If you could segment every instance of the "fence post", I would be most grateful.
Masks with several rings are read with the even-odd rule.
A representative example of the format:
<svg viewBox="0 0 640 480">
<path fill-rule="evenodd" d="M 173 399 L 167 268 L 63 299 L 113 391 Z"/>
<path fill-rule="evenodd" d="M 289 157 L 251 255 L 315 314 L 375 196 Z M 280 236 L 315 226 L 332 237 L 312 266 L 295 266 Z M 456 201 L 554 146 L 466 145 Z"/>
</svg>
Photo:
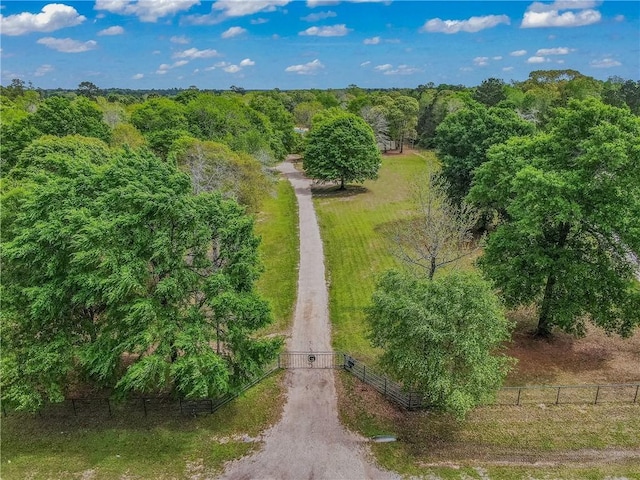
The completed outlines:
<svg viewBox="0 0 640 480">
<path fill-rule="evenodd" d="M 146 402 L 146 398 L 143 397 L 142 400 L 143 407 L 145 419 L 147 416 L 147 411 Z"/>
<path fill-rule="evenodd" d="M 518 388 L 518 393 L 516 405 L 518 406 L 520 405 L 520 401 L 522 388 Z"/>
<path fill-rule="evenodd" d="M 640 385 L 639 383 L 636 387 L 636 389 L 634 398 L 633 403 L 636 403 L 637 400 L 640 387 Z"/>
<path fill-rule="evenodd" d="M 109 414 L 110 417 L 112 417 L 112 412 L 110 404 L 110 400 L 107 398 L 106 400 L 107 402 Z"/>
<path fill-rule="evenodd" d="M 71 401 L 72 401 L 72 405 L 74 413 L 74 416 L 77 416 L 76 406 L 75 403 L 75 399 L 72 398 Z"/>
<path fill-rule="evenodd" d="M 561 388 L 560 385 L 557 390 L 556 403 L 555 401 L 556 405 L 559 404 L 559 400 Z"/>
<path fill-rule="evenodd" d="M 597 404 L 598 400 L 599 392 L 600 388 L 600 384 L 599 386 L 598 384 L 596 394 L 594 402 L 594 404 Z"/>
</svg>

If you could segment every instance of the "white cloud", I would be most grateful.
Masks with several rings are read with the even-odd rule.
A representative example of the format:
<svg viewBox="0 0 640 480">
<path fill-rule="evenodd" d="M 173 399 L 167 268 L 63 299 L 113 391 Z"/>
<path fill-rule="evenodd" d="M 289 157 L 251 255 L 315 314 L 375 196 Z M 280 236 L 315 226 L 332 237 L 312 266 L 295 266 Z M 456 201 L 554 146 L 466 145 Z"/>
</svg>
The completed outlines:
<svg viewBox="0 0 640 480">
<path fill-rule="evenodd" d="M 268 23 L 268 19 L 262 18 L 256 18 L 258 19 L 254 19 L 250 20 L 250 23 L 253 25 L 258 25 Z"/>
<path fill-rule="evenodd" d="M 244 28 L 237 26 L 233 26 L 228 29 L 221 34 L 221 37 L 225 39 L 231 38 L 240 35 L 247 32 L 248 31 Z"/>
<path fill-rule="evenodd" d="M 486 66 L 489 64 L 488 59 L 489 61 L 489 57 L 483 56 L 479 56 L 481 57 L 475 57 L 473 60 L 474 65 L 479 66 Z"/>
<path fill-rule="evenodd" d="M 518 50 L 510 52 L 510 56 L 523 56 L 527 54 L 527 50 Z"/>
<path fill-rule="evenodd" d="M 242 67 L 249 66 L 254 66 L 256 62 L 248 58 L 244 58 L 240 63 L 241 68 Z"/>
<path fill-rule="evenodd" d="M 34 76 L 39 77 L 43 76 L 50 72 L 54 71 L 54 67 L 52 65 L 48 64 L 44 64 L 39 67 L 35 70 Z"/>
<path fill-rule="evenodd" d="M 594 68 L 608 68 L 620 66 L 622 65 L 622 63 L 618 61 L 611 58 L 603 58 L 605 59 L 597 60 L 592 60 L 589 65 Z"/>
<path fill-rule="evenodd" d="M 176 14 L 181 11 L 189 10 L 192 6 L 201 4 L 199 0 L 140 0 L 136 2 L 132 0 L 96 0 L 94 10 L 105 10 L 114 13 L 124 15 L 135 15 L 143 22 L 157 22 L 157 19 Z"/>
<path fill-rule="evenodd" d="M 625 16 L 620 14 L 621 15 L 617 15 L 614 17 L 614 21 L 618 22 L 622 22 L 625 21 Z"/>
<path fill-rule="evenodd" d="M 360 64 L 361 67 L 365 67 L 371 64 L 371 61 L 365 61 Z"/>
<path fill-rule="evenodd" d="M 285 71 L 286 72 L 296 73 L 302 75 L 312 75 L 316 73 L 320 69 L 324 68 L 324 66 L 317 58 L 311 62 L 304 64 L 296 65 L 292 65 L 286 68 Z"/>
<path fill-rule="evenodd" d="M 161 51 L 159 50 L 154 50 L 152 53 L 153 55 L 157 55 L 161 53 Z"/>
<path fill-rule="evenodd" d="M 515 68 L 511 66 L 508 67 L 504 67 L 503 66 L 502 71 L 508 72 L 513 70 Z"/>
<path fill-rule="evenodd" d="M 574 50 L 567 47 L 556 47 L 558 48 L 553 48 L 539 49 L 536 53 L 537 56 L 554 55 L 566 55 L 573 51 L 575 51 Z"/>
<path fill-rule="evenodd" d="M 588 25 L 598 23 L 601 19 L 601 15 L 599 11 L 593 9 L 599 2 L 588 0 L 558 0 L 549 4 L 539 2 L 535 2 L 528 7 L 521 22 L 521 28 L 563 27 L 575 27 Z M 576 13 L 570 10 L 578 10 Z"/>
<path fill-rule="evenodd" d="M 134 75 L 131 78 L 134 80 L 138 80 L 143 78 L 145 74 L 139 73 Z"/>
<path fill-rule="evenodd" d="M 336 5 L 340 3 L 340 0 L 307 0 L 307 7 L 312 8 L 314 8 L 320 6 L 331 6 Z"/>
<path fill-rule="evenodd" d="M 102 30 L 97 33 L 97 35 L 102 36 L 112 36 L 124 34 L 124 28 L 120 26 L 113 26 Z"/>
<path fill-rule="evenodd" d="M 340 24 L 332 26 L 324 26 L 320 27 L 314 26 L 307 29 L 299 33 L 299 35 L 313 36 L 328 37 L 343 36 L 348 34 L 353 29 L 346 28 L 346 24 Z"/>
<path fill-rule="evenodd" d="M 468 72 L 473 71 L 473 68 L 469 67 L 460 67 L 459 70 L 463 72 Z"/>
<path fill-rule="evenodd" d="M 222 69 L 228 73 L 236 73 L 240 71 L 242 69 L 237 65 L 230 65 Z"/>
<path fill-rule="evenodd" d="M 335 12 L 331 11 L 325 11 L 327 12 L 323 12 L 313 13 L 301 18 L 301 20 L 309 22 L 314 22 L 330 18 L 336 17 L 337 15 Z"/>
<path fill-rule="evenodd" d="M 225 67 L 229 65 L 227 62 L 217 62 L 217 63 L 209 67 L 207 67 L 203 70 L 207 71 L 211 71 L 216 69 L 217 68 L 221 68 Z"/>
<path fill-rule="evenodd" d="M 190 59 L 209 58 L 221 55 L 214 49 L 199 50 L 196 48 L 191 48 L 186 50 L 174 53 L 172 58 L 186 58 Z"/>
<path fill-rule="evenodd" d="M 60 39 L 51 37 L 45 37 L 37 40 L 37 43 L 47 46 L 49 48 L 65 53 L 79 53 L 95 49 L 97 46 L 97 42 L 93 40 L 83 42 L 67 38 Z"/>
<path fill-rule="evenodd" d="M 549 61 L 548 59 L 542 56 L 532 56 L 527 59 L 527 63 L 531 64 L 535 64 L 544 63 Z"/>
<path fill-rule="evenodd" d="M 79 15 L 75 8 L 61 4 L 48 4 L 43 7 L 40 13 L 35 14 L 27 12 L 6 16 L 0 15 L 0 30 L 2 34 L 7 35 L 14 36 L 26 34 L 33 32 L 52 32 L 63 28 L 75 26 L 80 24 L 86 20 L 85 16 Z"/>
<path fill-rule="evenodd" d="M 319 6 L 331 6 L 339 4 L 341 0 L 307 0 L 307 7 L 312 8 Z M 344 0 L 342 1 L 353 3 L 381 3 L 379 2 L 391 3 L 391 0 Z"/>
<path fill-rule="evenodd" d="M 471 33 L 494 27 L 501 24 L 510 25 L 510 18 L 506 15 L 489 15 L 487 16 L 475 16 L 465 20 L 443 20 L 439 18 L 435 18 L 427 21 L 420 30 L 422 32 L 454 34 L 462 31 Z"/>
<path fill-rule="evenodd" d="M 183 35 L 184 36 L 173 36 L 170 38 L 170 42 L 177 44 L 189 44 L 190 42 L 189 38 Z"/>
<path fill-rule="evenodd" d="M 414 67 L 413 67 L 406 65 L 399 65 L 397 68 L 393 69 L 387 69 L 382 73 L 385 75 L 410 75 L 419 72 L 420 70 Z"/>
<path fill-rule="evenodd" d="M 364 39 L 363 43 L 366 45 L 376 45 L 380 43 L 381 39 L 379 36 L 374 36 L 376 37 L 368 38 Z"/>
<path fill-rule="evenodd" d="M 389 64 L 381 64 L 383 65 L 378 65 L 373 69 L 380 71 L 384 71 L 389 70 L 393 68 L 393 65 Z"/>
<path fill-rule="evenodd" d="M 228 18 L 245 16 L 261 12 L 270 12 L 274 11 L 279 7 L 286 6 L 291 0 L 218 0 L 212 4 L 211 13 L 204 15 L 191 15 L 184 18 L 185 23 L 196 25 L 207 25 L 216 24 L 221 22 Z"/>
<path fill-rule="evenodd" d="M 180 67 L 185 65 L 189 63 L 189 61 L 187 60 L 179 60 L 171 64 L 167 64 L 165 63 L 160 65 L 156 71 L 156 74 L 160 74 L 161 75 L 165 74 L 171 69 Z"/>
<path fill-rule="evenodd" d="M 501 56 L 495 56 L 491 58 L 495 61 L 499 61 L 503 59 L 503 57 Z"/>
</svg>

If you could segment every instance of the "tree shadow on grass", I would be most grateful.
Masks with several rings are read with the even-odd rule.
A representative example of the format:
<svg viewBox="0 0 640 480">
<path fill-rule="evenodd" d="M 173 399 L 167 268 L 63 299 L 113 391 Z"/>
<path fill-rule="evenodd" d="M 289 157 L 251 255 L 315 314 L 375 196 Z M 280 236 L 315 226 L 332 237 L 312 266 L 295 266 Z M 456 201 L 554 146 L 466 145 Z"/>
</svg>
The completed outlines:
<svg viewBox="0 0 640 480">
<path fill-rule="evenodd" d="M 363 194 L 368 193 L 369 189 L 363 186 L 357 185 L 347 185 L 345 189 L 340 189 L 339 185 L 328 185 L 314 184 L 311 188 L 312 196 L 322 198 L 347 198 Z"/>
</svg>

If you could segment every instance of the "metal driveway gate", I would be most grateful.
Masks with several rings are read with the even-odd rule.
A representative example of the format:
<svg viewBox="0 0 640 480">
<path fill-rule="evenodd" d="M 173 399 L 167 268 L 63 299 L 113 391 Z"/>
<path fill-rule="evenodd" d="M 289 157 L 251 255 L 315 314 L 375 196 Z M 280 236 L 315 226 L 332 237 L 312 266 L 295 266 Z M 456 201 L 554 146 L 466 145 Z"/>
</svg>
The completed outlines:
<svg viewBox="0 0 640 480">
<path fill-rule="evenodd" d="M 278 368 L 291 369 L 309 368 L 324 369 L 333 369 L 344 368 L 345 362 L 345 354 L 336 352 L 284 352 L 279 355 L 278 364 Z"/>
</svg>

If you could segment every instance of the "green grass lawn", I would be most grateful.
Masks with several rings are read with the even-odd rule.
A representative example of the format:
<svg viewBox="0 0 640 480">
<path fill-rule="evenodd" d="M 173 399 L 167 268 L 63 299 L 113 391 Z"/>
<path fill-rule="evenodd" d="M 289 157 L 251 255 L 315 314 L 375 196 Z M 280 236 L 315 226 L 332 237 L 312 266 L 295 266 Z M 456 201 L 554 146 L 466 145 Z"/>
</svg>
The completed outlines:
<svg viewBox="0 0 640 480">
<path fill-rule="evenodd" d="M 410 210 L 408 184 L 418 176 L 436 165 L 435 155 L 426 152 L 420 155 L 409 154 L 384 157 L 378 180 L 365 182 L 363 187 L 351 186 L 344 192 L 337 191 L 335 187 L 319 187 L 314 190 L 314 199 L 324 245 L 325 259 L 329 284 L 330 310 L 333 332 L 333 343 L 334 349 L 353 353 L 365 361 L 372 361 L 378 356 L 366 337 L 364 309 L 369 303 L 379 274 L 397 264 L 397 260 L 390 254 L 390 245 L 380 230 L 385 225 L 407 216 Z"/>
<path fill-rule="evenodd" d="M 261 238 L 260 253 L 264 267 L 264 271 L 257 284 L 258 289 L 271 305 L 274 318 L 274 323 L 265 329 L 261 334 L 283 334 L 287 332 L 291 325 L 297 292 L 297 277 L 299 257 L 298 214 L 295 193 L 290 183 L 283 179 L 278 182 L 275 195 L 266 199 L 256 220 L 256 232 Z"/>
<path fill-rule="evenodd" d="M 60 418 L 13 414 L 3 418 L 1 442 L 2 462 L 0 476 L 3 480 L 84 478 L 89 479 L 111 479 L 115 478 L 142 479 L 211 478 L 225 462 L 244 455 L 260 444 L 253 442 L 243 442 L 241 435 L 255 437 L 279 418 L 284 395 L 282 377 L 280 373 L 271 376 L 213 414 L 197 417 L 145 417 L 133 414 L 106 418 Z"/>
</svg>

